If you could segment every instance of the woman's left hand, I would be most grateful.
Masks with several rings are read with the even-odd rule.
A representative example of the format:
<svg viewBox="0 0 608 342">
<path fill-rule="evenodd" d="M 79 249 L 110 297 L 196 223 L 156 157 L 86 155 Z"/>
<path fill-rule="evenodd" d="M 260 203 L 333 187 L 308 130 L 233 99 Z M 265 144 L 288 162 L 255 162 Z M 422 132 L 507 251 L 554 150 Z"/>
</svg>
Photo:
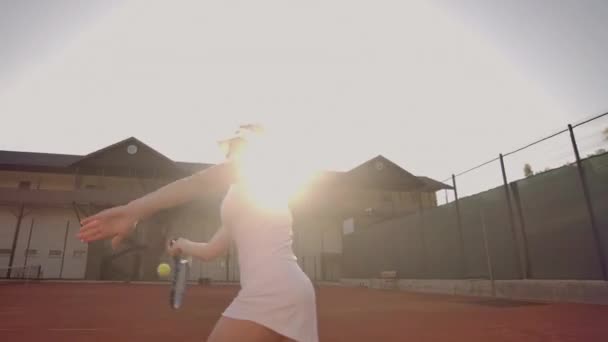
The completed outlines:
<svg viewBox="0 0 608 342">
<path fill-rule="evenodd" d="M 127 205 L 104 210 L 92 216 L 85 218 L 81 223 L 81 228 L 77 235 L 78 239 L 86 243 L 107 239 L 112 239 L 112 247 L 117 248 L 120 244 L 135 228 L 138 219 L 133 210 Z"/>
</svg>

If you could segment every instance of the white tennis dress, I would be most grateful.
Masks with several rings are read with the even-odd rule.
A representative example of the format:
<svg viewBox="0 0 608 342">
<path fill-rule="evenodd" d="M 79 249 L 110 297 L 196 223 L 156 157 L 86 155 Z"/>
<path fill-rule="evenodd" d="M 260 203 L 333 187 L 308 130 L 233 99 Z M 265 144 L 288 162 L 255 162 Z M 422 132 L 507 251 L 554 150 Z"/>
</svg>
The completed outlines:
<svg viewBox="0 0 608 342">
<path fill-rule="evenodd" d="M 224 316 L 236 319 L 252 321 L 268 328 L 284 336 L 299 342 L 318 342 L 318 335 L 315 292 L 310 280 L 298 265 L 296 257 L 292 249 L 292 217 L 288 207 L 278 210 L 264 210 L 256 206 L 237 185 L 232 185 L 225 197 L 221 211 L 222 223 L 229 232 L 237 247 L 240 272 L 241 289 L 237 296 L 224 312 Z"/>
</svg>

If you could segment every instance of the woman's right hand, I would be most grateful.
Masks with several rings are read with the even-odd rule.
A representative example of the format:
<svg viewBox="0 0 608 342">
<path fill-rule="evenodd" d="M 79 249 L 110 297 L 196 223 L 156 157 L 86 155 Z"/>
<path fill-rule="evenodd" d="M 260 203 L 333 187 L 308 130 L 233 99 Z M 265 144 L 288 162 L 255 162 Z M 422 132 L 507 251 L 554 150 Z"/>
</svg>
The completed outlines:
<svg viewBox="0 0 608 342">
<path fill-rule="evenodd" d="M 167 245 L 167 252 L 170 256 L 174 257 L 175 256 L 182 255 L 183 253 L 183 246 L 188 240 L 181 238 L 178 239 L 174 241 L 170 241 Z"/>
<path fill-rule="evenodd" d="M 129 206 L 125 205 L 104 210 L 81 221 L 81 228 L 77 236 L 82 241 L 88 243 L 99 240 L 112 239 L 112 246 L 115 250 L 120 244 L 134 229 L 138 220 L 137 216 Z"/>
</svg>

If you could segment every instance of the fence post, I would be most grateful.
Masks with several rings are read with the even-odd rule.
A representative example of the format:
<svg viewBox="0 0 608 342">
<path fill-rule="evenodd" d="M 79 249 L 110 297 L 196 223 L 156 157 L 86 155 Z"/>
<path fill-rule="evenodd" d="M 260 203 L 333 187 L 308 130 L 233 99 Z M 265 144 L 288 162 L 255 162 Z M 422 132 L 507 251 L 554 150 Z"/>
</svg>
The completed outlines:
<svg viewBox="0 0 608 342">
<path fill-rule="evenodd" d="M 570 123 L 568 127 L 576 159 L 577 168 L 582 187 L 583 192 L 594 238 L 598 254 L 601 270 L 602 277 L 604 280 L 608 280 L 607 276 L 608 272 L 605 262 L 605 255 L 603 250 L 599 232 L 593 209 L 588 187 L 587 179 L 583 167 L 578 148 L 572 125 Z"/>
<path fill-rule="evenodd" d="M 320 275 L 321 281 L 327 280 L 326 277 L 326 270 L 324 252 L 324 244 L 325 232 L 326 230 L 322 227 L 320 228 L 321 236 L 321 244 L 320 248 L 321 248 L 319 255 L 319 259 Z M 332 220 L 333 222 L 333 218 L 332 216 Z"/>
<path fill-rule="evenodd" d="M 522 270 L 525 269 L 525 260 L 523 260 L 519 251 L 519 248 L 515 231 L 515 227 L 513 215 L 514 215 L 513 210 L 509 188 L 505 169 L 504 160 L 502 153 L 500 153 L 499 156 L 500 164 L 502 173 L 503 183 L 508 210 L 508 216 L 511 233 L 516 256 L 518 263 L 519 272 L 521 277 L 525 280 L 525 272 Z"/>
<path fill-rule="evenodd" d="M 33 229 L 34 223 L 34 218 L 32 218 L 30 226 L 28 238 L 26 247 L 25 252 L 24 264 L 24 268 L 26 268 L 28 259 L 30 246 Z"/>
<path fill-rule="evenodd" d="M 463 278 L 467 278 L 467 271 L 466 258 L 464 250 L 464 243 L 462 229 L 461 212 L 460 212 L 458 192 L 457 191 L 456 178 L 454 174 L 452 174 L 452 179 L 454 191 L 455 200 L 455 204 L 457 216 L 457 223 L 460 249 L 461 261 L 461 269 Z"/>
<path fill-rule="evenodd" d="M 317 256 L 313 256 L 314 266 L 313 273 L 314 271 L 314 281 L 316 282 L 318 280 L 317 277 Z"/>
<path fill-rule="evenodd" d="M 417 197 L 419 208 L 418 213 L 420 221 L 420 237 L 422 253 L 421 257 L 422 263 L 422 279 L 428 277 L 428 268 L 426 258 L 426 246 L 425 231 L 424 208 L 422 201 L 422 196 L 419 191 Z"/>
<path fill-rule="evenodd" d="M 525 264 L 524 274 L 526 279 L 532 278 L 532 270 L 530 258 L 529 247 L 528 245 L 526 228 L 522 205 L 517 182 L 513 182 L 511 185 L 511 189 L 516 206 L 517 211 L 520 225 L 520 231 L 522 238 L 522 242 L 523 246 L 522 251 Z"/>
<path fill-rule="evenodd" d="M 486 227 L 485 217 L 483 209 L 483 205 L 481 201 L 478 202 L 479 208 L 479 212 L 480 218 L 485 251 L 488 274 L 491 286 L 491 292 L 493 297 L 496 297 L 495 281 L 492 263 L 492 259 L 490 253 Z"/>
<path fill-rule="evenodd" d="M 59 278 L 62 279 L 63 270 L 64 266 L 65 256 L 67 245 L 67 241 L 69 232 L 70 220 L 67 220 L 65 232 L 64 239 L 62 254 L 61 262 L 60 267 Z"/>
<path fill-rule="evenodd" d="M 11 266 L 13 266 L 14 258 L 16 250 L 20 229 L 21 223 L 24 216 L 24 212 L 25 206 L 26 205 L 22 204 L 21 205 L 18 216 L 17 217 L 17 222 L 15 228 L 12 244 L 10 257 L 9 258 L 9 262 L 6 275 L 6 279 L 11 278 Z"/>
</svg>

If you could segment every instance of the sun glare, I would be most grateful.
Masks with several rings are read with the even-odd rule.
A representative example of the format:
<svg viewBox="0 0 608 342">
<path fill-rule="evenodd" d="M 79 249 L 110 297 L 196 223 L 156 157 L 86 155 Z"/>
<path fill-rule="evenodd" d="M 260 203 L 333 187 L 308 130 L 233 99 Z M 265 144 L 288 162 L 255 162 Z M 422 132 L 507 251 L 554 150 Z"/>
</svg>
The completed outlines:
<svg viewBox="0 0 608 342">
<path fill-rule="evenodd" d="M 265 134 L 251 140 L 247 148 L 247 152 L 243 155 L 240 161 L 239 173 L 250 195 L 259 207 L 270 209 L 278 209 L 285 208 L 289 201 L 299 198 L 305 192 L 319 170 L 314 159 L 305 157 L 311 154 L 306 151 L 306 146 L 297 144 L 292 141 L 288 141 L 276 135 Z"/>
</svg>

